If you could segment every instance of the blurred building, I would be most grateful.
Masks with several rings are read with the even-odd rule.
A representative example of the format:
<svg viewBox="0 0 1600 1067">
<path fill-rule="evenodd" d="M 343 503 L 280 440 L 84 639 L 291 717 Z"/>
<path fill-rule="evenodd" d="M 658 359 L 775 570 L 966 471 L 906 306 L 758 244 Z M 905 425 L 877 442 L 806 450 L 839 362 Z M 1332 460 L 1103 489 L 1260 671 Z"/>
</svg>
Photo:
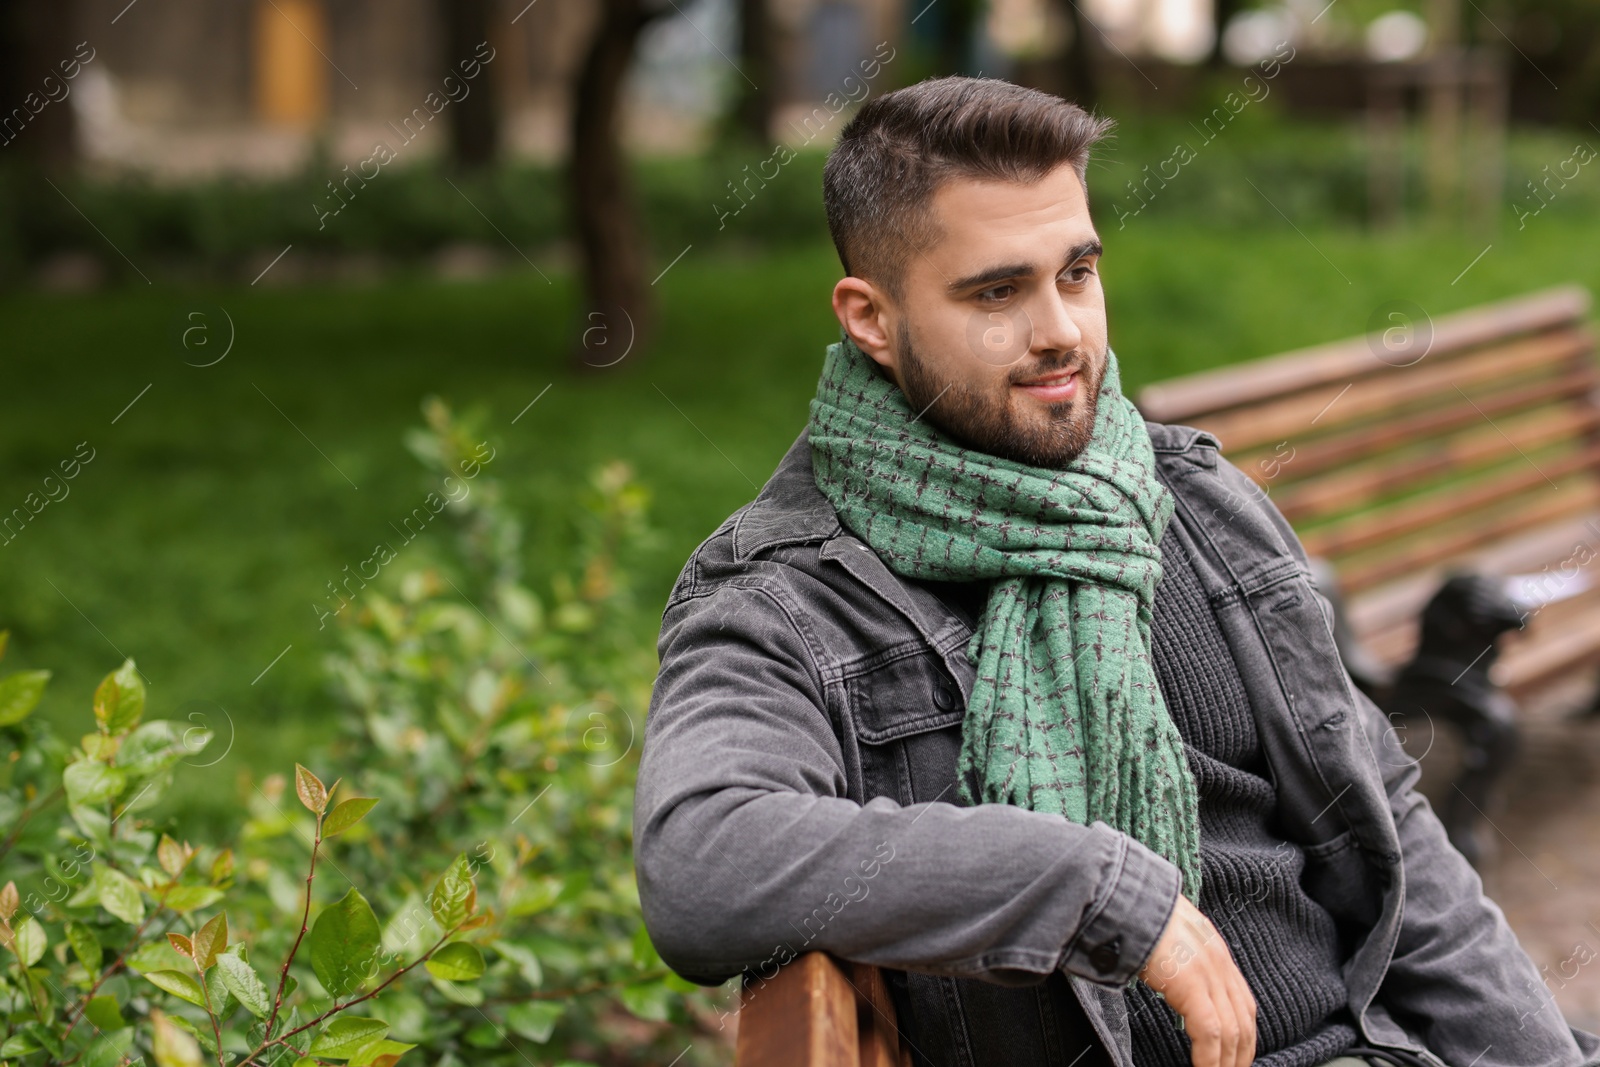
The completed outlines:
<svg viewBox="0 0 1600 1067">
<path fill-rule="evenodd" d="M 363 158 L 434 93 L 443 93 L 443 78 L 463 57 L 446 56 L 437 0 L 79 0 L 79 34 L 97 53 L 72 87 L 81 147 L 88 162 L 175 177 L 218 172 L 279 173 L 299 168 L 319 143 L 337 159 Z M 642 150 L 693 150 L 739 79 L 736 0 L 678 0 L 676 12 L 653 23 L 640 42 L 627 129 L 629 143 Z M 568 90 L 600 6 L 585 0 L 497 0 L 488 41 L 493 57 L 481 71 L 501 101 L 503 150 L 512 157 L 548 159 L 561 155 L 566 141 Z M 819 100 L 839 86 L 878 42 L 896 40 L 908 22 L 907 0 L 777 0 L 772 4 L 777 104 Z M 434 155 L 444 149 L 444 138 L 430 130 L 409 152 Z"/>
<path fill-rule="evenodd" d="M 491 0 L 485 62 L 472 84 L 459 84 L 461 56 L 447 55 L 443 0 L 74 0 L 80 37 L 96 51 L 71 88 L 82 153 L 89 163 L 174 177 L 221 172 L 281 173 L 298 169 L 319 149 L 344 162 L 361 159 L 410 125 L 433 127 L 406 142 L 408 159 L 440 154 L 448 140 L 425 109 L 447 91 L 445 76 L 456 73 L 455 92 L 492 90 L 499 101 L 501 146 L 508 157 L 550 160 L 562 156 L 567 140 L 569 90 L 601 7 L 595 0 Z M 1104 96 L 1136 108 L 1180 108 L 1210 64 L 1253 65 L 1291 40 L 1297 61 L 1279 85 L 1283 103 L 1297 110 L 1357 112 L 1364 106 L 1366 73 L 1372 62 L 1404 62 L 1425 48 L 1428 30 L 1400 1 L 1366 26 L 1326 0 L 1274 0 L 1256 7 L 1230 0 L 767 0 L 770 54 L 761 75 L 773 140 L 809 140 L 807 120 L 825 100 L 854 102 L 863 91 L 863 60 L 879 59 L 868 92 L 944 70 L 986 73 L 1073 94 L 1084 82 L 1066 75 L 1069 63 L 1086 62 Z M 737 95 L 757 87 L 741 52 L 739 16 L 752 0 L 657 0 L 666 13 L 643 32 L 630 84 L 624 139 L 637 152 L 695 152 Z"/>
</svg>

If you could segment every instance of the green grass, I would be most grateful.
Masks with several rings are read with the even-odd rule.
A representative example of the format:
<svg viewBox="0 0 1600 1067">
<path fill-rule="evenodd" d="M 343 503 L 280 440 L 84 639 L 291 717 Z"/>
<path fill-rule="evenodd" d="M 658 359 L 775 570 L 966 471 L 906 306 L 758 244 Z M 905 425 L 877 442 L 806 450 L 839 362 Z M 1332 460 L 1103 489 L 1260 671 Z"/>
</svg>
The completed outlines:
<svg viewBox="0 0 1600 1067">
<path fill-rule="evenodd" d="M 670 584 L 691 548 L 755 491 L 802 426 L 824 346 L 837 337 L 827 298 L 838 269 L 829 248 L 822 245 L 738 261 L 691 252 L 660 281 L 664 317 L 658 343 L 605 372 L 573 377 L 563 367 L 574 330 L 570 279 L 518 273 L 471 285 L 402 278 L 341 289 L 182 291 L 142 286 L 75 298 L 12 293 L 0 299 L 6 388 L 0 395 L 0 512 L 15 506 L 85 439 L 97 452 L 62 501 L 50 504 L 0 555 L 0 622 L 14 631 L 6 667 L 41 666 L 57 672 L 43 714 L 85 725 L 93 683 L 128 653 L 150 680 L 151 715 L 231 717 L 237 735 L 229 757 L 194 779 L 193 795 L 226 790 L 241 767 L 280 769 L 333 726 L 319 671 L 332 629 L 319 631 L 312 605 L 347 563 L 354 568 L 429 489 L 420 467 L 400 443 L 425 394 L 484 409 L 499 453 L 492 467 L 528 520 L 530 569 L 540 577 L 570 542 L 571 503 L 589 469 L 608 458 L 625 458 L 652 489 L 659 542 L 639 561 L 640 636 L 648 639 Z M 1576 219 L 1478 238 L 1417 232 L 1386 236 L 1304 225 L 1298 233 L 1269 212 L 1258 228 L 1211 229 L 1143 216 L 1119 231 L 1110 214 L 1101 220 L 1111 333 L 1129 390 L 1165 377 L 1363 332 L 1377 306 L 1411 299 L 1434 315 L 1570 280 L 1600 289 L 1600 222 Z M 213 368 L 187 367 L 176 337 L 189 310 L 224 307 L 238 328 L 233 352 Z M 1493 249 L 1453 283 L 1492 239 Z"/>
</svg>

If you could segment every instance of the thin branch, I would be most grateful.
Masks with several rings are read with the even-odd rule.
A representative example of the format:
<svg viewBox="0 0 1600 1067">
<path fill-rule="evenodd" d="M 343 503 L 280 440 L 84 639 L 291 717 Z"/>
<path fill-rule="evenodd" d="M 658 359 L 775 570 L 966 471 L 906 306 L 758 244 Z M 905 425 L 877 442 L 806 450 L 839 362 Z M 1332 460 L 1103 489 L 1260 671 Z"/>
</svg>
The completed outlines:
<svg viewBox="0 0 1600 1067">
<path fill-rule="evenodd" d="M 287 1041 L 280 1042 L 301 1058 L 310 1058 L 315 1063 L 324 1067 L 335 1067 L 331 1063 L 312 1056 L 307 1052 L 303 1051 L 293 1044 Z"/>
<path fill-rule="evenodd" d="M 306 883 L 306 894 L 301 928 L 282 966 L 273 1008 L 265 1028 L 265 1038 L 262 1049 L 271 1038 L 272 1028 L 279 1014 L 284 996 L 289 969 L 307 931 L 316 863 L 322 837 L 323 813 L 317 812 L 315 834 Z M 258 1047 L 246 1061 L 258 1054 L 262 1050 Z"/>
<path fill-rule="evenodd" d="M 369 992 L 342 1004 L 337 1004 L 301 1026 L 282 1035 L 280 1041 L 317 1025 L 328 1017 L 374 997 L 418 965 L 424 962 L 466 924 L 462 923 L 442 935 L 440 939 L 416 960 L 397 971 L 387 979 Z"/>
<path fill-rule="evenodd" d="M 206 1011 L 212 1025 L 216 1042 L 219 1067 L 228 1067 L 227 1061 L 223 1058 L 224 1054 L 219 1022 L 216 1014 L 212 1009 L 205 976 L 205 970 L 196 959 L 195 963 Z"/>
<path fill-rule="evenodd" d="M 24 810 L 11 831 L 0 844 L 0 860 L 5 857 L 18 839 L 31 818 L 64 795 L 64 786 L 58 786 L 42 797 L 35 805 Z"/>
<path fill-rule="evenodd" d="M 270 1037 L 270 1029 L 264 1041 L 240 1063 L 237 1067 L 249 1067 L 268 1046 L 276 1044 L 295 1049 L 288 1039 L 319 1024 L 330 1016 L 373 998 L 404 975 L 428 959 L 447 941 L 467 925 L 463 922 L 442 935 L 438 941 L 414 961 L 400 969 L 368 993 L 342 1003 L 336 1003 L 326 1011 L 300 1026 L 288 1031 L 276 1038 Z"/>
<path fill-rule="evenodd" d="M 77 1008 L 77 1015 L 69 1019 L 69 1024 L 62 1036 L 63 1043 L 80 1020 L 84 1017 L 89 1003 L 106 980 L 125 964 L 127 955 L 131 948 L 137 946 L 146 928 L 165 909 L 165 901 L 172 885 L 164 888 L 154 910 L 141 922 L 127 942 L 122 951 L 109 967 L 103 969 L 99 976 L 86 993 Z"/>
</svg>

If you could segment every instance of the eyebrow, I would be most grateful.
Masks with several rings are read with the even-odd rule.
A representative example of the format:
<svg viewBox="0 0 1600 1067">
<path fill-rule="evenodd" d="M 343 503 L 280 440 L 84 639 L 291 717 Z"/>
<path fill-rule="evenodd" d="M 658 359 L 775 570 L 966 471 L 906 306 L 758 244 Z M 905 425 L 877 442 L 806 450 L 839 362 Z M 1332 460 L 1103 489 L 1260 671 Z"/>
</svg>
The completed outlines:
<svg viewBox="0 0 1600 1067">
<path fill-rule="evenodd" d="M 1013 278 L 1030 277 L 1034 274 L 1034 265 L 1027 263 L 1012 263 L 989 268 L 950 282 L 947 289 L 953 293 L 988 285 Z M 1064 263 L 1067 267 L 1088 255 L 1099 256 L 1104 252 L 1099 239 L 1090 239 L 1073 246 L 1065 258 Z"/>
</svg>

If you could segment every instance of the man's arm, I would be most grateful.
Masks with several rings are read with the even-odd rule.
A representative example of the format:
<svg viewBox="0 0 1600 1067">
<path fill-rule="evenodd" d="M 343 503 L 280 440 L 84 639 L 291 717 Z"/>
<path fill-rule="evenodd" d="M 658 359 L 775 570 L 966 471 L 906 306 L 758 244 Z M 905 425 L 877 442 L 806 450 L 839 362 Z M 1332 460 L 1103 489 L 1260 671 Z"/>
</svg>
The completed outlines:
<svg viewBox="0 0 1600 1067">
<path fill-rule="evenodd" d="M 660 643 L 661 667 L 652 699 L 635 802 L 635 856 L 643 915 L 652 940 L 670 967 L 689 979 L 712 985 L 746 970 L 768 977 L 795 954 L 820 948 L 843 958 L 898 968 L 1021 984 L 1040 981 L 1059 966 L 1097 982 L 1123 984 L 1143 965 L 1174 907 L 1181 879 L 1175 866 L 1104 822 L 1086 826 L 1009 805 L 958 806 L 945 799 L 903 807 L 886 797 L 861 805 L 847 797 L 846 772 L 815 658 L 793 619 L 800 608 L 770 569 L 760 580 L 730 584 L 668 609 Z"/>
<path fill-rule="evenodd" d="M 1399 941 L 1377 998 L 1394 1017 L 1418 1033 L 1430 1050 L 1452 1065 L 1483 1067 L 1540 1067 L 1600 1063 L 1593 1036 L 1571 1030 L 1497 904 L 1484 895 L 1479 875 L 1449 841 L 1445 828 L 1416 786 L 1421 766 L 1405 752 L 1385 715 L 1349 681 L 1357 702 L 1369 747 L 1381 773 L 1401 845 L 1405 892 Z M 1258 502 L 1292 553 L 1306 563 L 1305 549 L 1281 513 L 1241 471 L 1219 458 L 1223 476 L 1235 490 Z M 1331 625 L 1332 607 L 1318 591 L 1317 596 Z"/>
</svg>

